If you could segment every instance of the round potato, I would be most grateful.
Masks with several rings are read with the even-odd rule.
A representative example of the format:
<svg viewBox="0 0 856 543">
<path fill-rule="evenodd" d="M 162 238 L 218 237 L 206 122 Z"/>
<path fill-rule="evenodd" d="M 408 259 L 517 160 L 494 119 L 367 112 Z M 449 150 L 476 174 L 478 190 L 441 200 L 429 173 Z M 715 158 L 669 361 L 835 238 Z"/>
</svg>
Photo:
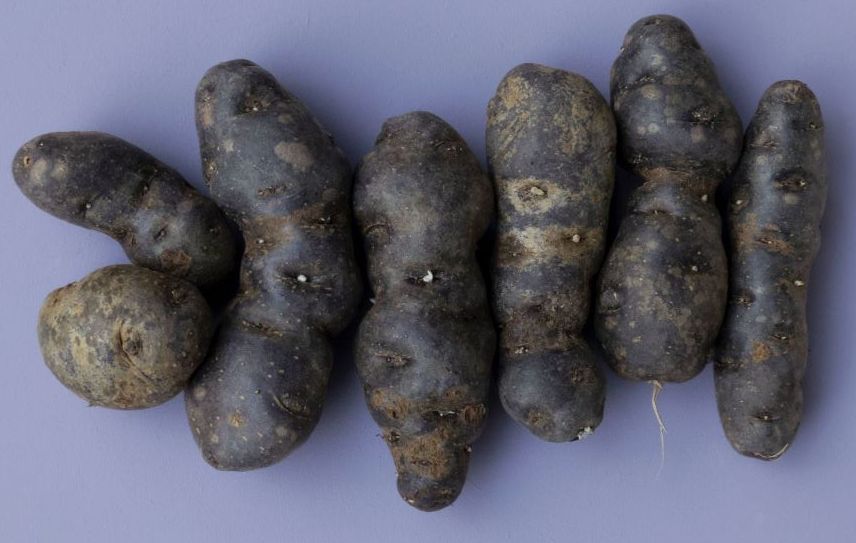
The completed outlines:
<svg viewBox="0 0 856 543">
<path fill-rule="evenodd" d="M 164 402 L 178 393 L 203 359 L 213 332 L 211 311 L 199 291 L 190 283 L 172 276 L 131 265 L 116 265 L 99 269 L 80 280 L 51 292 L 44 302 L 39 315 L 38 337 L 45 363 L 62 384 L 93 405 L 121 409 L 149 408 Z"/>
</svg>

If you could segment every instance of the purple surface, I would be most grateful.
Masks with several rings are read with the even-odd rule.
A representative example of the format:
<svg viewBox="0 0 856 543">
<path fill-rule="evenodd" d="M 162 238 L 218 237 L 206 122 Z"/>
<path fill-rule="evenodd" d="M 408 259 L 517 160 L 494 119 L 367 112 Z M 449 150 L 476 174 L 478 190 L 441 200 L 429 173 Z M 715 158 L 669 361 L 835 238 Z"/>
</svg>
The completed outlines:
<svg viewBox="0 0 856 543">
<path fill-rule="evenodd" d="M 88 2 L 86 7 L 58 7 L 60 2 L 5 1 L 0 8 L 0 167 L 0 340 L 3 356 L 0 387 L 0 541 L 524 541 L 708 541 L 745 540 L 785 542 L 853 540 L 856 441 L 854 283 L 856 215 L 845 202 L 854 202 L 856 119 L 853 102 L 856 4 L 851 1 L 595 2 L 546 1 L 534 7 L 501 8 L 492 2 L 240 2 L 213 8 L 202 2 Z M 35 335 L 36 314 L 45 293 L 101 266 L 126 260 L 118 245 L 102 235 L 68 225 L 37 210 L 16 189 L 8 169 L 17 146 L 42 131 L 78 129 L 107 130 L 142 146 L 201 185 L 192 103 L 195 84 L 210 64 L 242 56 L 266 66 L 311 107 L 354 162 L 369 148 L 384 117 L 414 109 L 431 109 L 455 125 L 478 153 L 483 156 L 484 110 L 502 75 L 520 61 L 536 61 L 578 71 L 607 92 L 608 71 L 627 28 L 637 17 L 667 11 L 686 19 L 715 62 L 724 85 L 747 122 L 765 86 L 780 78 L 803 78 L 819 96 L 826 118 L 830 180 L 823 246 L 810 287 L 811 352 L 803 426 L 792 448 L 775 464 L 738 457 L 726 442 L 717 419 L 710 368 L 688 384 L 667 386 L 659 401 L 668 428 L 665 464 L 659 475 L 659 436 L 650 408 L 650 387 L 610 378 L 605 419 L 596 434 L 585 442 L 559 445 L 541 443 L 515 424 L 495 405 L 483 438 L 476 444 L 467 486 L 454 506 L 433 515 L 416 512 L 397 497 L 391 458 L 365 408 L 350 357 L 338 358 L 325 414 L 309 442 L 275 468 L 241 474 L 216 472 L 203 462 L 189 432 L 180 398 L 147 412 L 120 412 L 88 407 L 59 385 L 41 362 Z"/>
</svg>

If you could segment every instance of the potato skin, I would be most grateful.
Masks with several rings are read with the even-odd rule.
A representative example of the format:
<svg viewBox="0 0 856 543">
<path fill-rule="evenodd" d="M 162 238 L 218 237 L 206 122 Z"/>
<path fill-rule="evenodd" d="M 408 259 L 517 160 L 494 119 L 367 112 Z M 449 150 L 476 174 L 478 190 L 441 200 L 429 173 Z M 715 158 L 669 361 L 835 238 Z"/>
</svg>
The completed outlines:
<svg viewBox="0 0 856 543">
<path fill-rule="evenodd" d="M 712 64 L 685 23 L 673 16 L 657 15 L 641 19 L 630 28 L 611 72 L 611 98 L 618 128 L 619 158 L 628 169 L 643 178 L 644 184 L 634 192 L 616 238 L 606 258 L 599 280 L 595 314 L 595 331 L 606 352 L 609 365 L 621 376 L 632 380 L 686 381 L 699 373 L 707 361 L 723 319 L 727 295 L 727 262 L 721 239 L 721 220 L 714 203 L 716 187 L 733 169 L 739 157 L 742 135 L 740 118 L 720 86 Z"/>
<path fill-rule="evenodd" d="M 212 315 L 206 301 L 193 285 L 176 277 L 131 265 L 116 265 L 99 269 L 78 281 L 53 291 L 47 297 L 39 313 L 38 338 L 45 363 L 62 384 L 92 405 L 120 409 L 139 409 L 161 404 L 180 392 L 205 355 L 213 330 Z"/>
<path fill-rule="evenodd" d="M 581 75 L 535 64 L 523 64 L 512 69 L 503 79 L 489 105 L 486 136 L 488 160 L 498 201 L 497 236 L 493 267 L 493 301 L 499 329 L 499 393 L 505 410 L 539 437 L 549 441 L 571 441 L 590 433 L 602 420 L 605 386 L 594 352 L 580 335 L 589 313 L 593 279 L 603 259 L 610 201 L 613 187 L 616 132 L 612 111 L 595 87 Z"/>
<path fill-rule="evenodd" d="M 198 87 L 196 97 L 197 122 L 204 173 L 214 199 L 242 229 L 246 247 L 241 266 L 240 289 L 225 316 L 206 361 L 187 389 L 186 407 L 192 431 L 206 461 L 221 470 L 251 470 L 279 461 L 307 438 L 320 417 L 333 358 L 330 337 L 340 332 L 353 317 L 361 296 L 361 283 L 353 251 L 350 203 L 352 176 L 346 160 L 329 136 L 300 101 L 279 85 L 273 76 L 248 60 L 235 60 L 216 65 L 205 74 Z"/>
<path fill-rule="evenodd" d="M 355 214 L 367 254 L 368 272 L 375 302 L 359 326 L 355 350 L 356 365 L 370 411 L 390 449 L 396 466 L 398 490 L 405 502 L 421 510 L 432 511 L 447 506 L 458 497 L 466 477 L 471 446 L 481 432 L 486 417 L 495 335 L 488 306 L 485 284 L 475 257 L 476 245 L 491 221 L 493 206 L 492 186 L 477 160 L 459 134 L 443 120 L 428 112 L 413 112 L 386 120 L 372 150 L 365 156 L 357 173 L 354 198 Z"/>
<path fill-rule="evenodd" d="M 732 249 L 729 302 L 715 366 L 715 379 L 719 413 L 727 437 L 735 449 L 742 454 L 765 460 L 777 459 L 788 448 L 798 430 L 803 404 L 802 382 L 808 355 L 808 337 L 806 319 L 806 297 L 811 267 L 820 245 L 820 225 L 825 205 L 827 189 L 824 156 L 822 115 L 816 97 L 804 83 L 797 81 L 779 81 L 767 89 L 747 130 L 744 151 L 734 181 L 734 188 L 728 215 L 728 226 Z"/>
<path fill-rule="evenodd" d="M 193 188 L 176 171 L 137 147 L 112 135 L 95 132 L 57 132 L 38 136 L 22 146 L 13 160 L 14 178 L 22 192 L 39 208 L 65 221 L 110 235 L 120 243 L 131 261 L 141 266 L 185 279 L 203 288 L 221 284 L 234 271 L 237 255 L 236 240 L 224 215 L 216 205 Z"/>
</svg>

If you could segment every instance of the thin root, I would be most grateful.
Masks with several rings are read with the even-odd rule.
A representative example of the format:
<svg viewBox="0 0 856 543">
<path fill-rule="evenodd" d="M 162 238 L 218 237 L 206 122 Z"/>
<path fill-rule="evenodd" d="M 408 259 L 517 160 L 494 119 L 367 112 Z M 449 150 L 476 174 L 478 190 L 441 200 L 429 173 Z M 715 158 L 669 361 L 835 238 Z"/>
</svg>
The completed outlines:
<svg viewBox="0 0 856 543">
<path fill-rule="evenodd" d="M 651 400 L 652 408 L 658 424 L 659 430 L 661 462 L 657 472 L 657 478 L 658 478 L 665 464 L 665 435 L 667 430 L 660 413 L 657 404 L 658 397 L 663 388 L 662 384 L 657 380 L 653 380 L 649 382 L 652 384 L 652 396 Z"/>
</svg>

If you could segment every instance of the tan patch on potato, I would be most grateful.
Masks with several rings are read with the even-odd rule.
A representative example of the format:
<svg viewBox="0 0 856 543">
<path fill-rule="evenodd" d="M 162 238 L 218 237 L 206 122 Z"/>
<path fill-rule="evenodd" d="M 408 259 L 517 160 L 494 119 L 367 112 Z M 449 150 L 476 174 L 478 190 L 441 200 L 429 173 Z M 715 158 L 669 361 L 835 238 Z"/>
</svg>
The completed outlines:
<svg viewBox="0 0 856 543">
<path fill-rule="evenodd" d="M 753 362 L 758 363 L 764 362 L 772 356 L 772 351 L 766 343 L 757 341 L 753 343 L 752 352 L 752 358 Z"/>
<path fill-rule="evenodd" d="M 68 174 L 67 164 L 63 161 L 59 160 L 55 163 L 51 173 L 51 177 L 55 179 L 60 181 L 65 180 Z"/>
<path fill-rule="evenodd" d="M 214 119 L 213 104 L 209 101 L 204 101 L 199 104 L 197 111 L 197 115 L 199 120 L 201 124 L 204 128 L 208 128 L 212 127 L 214 123 Z"/>
<path fill-rule="evenodd" d="M 596 228 L 561 227 L 552 226 L 544 228 L 532 227 L 513 229 L 500 236 L 498 244 L 501 255 L 500 264 L 512 264 L 525 265 L 540 264 L 550 261 L 557 261 L 561 263 L 568 263 L 577 262 L 583 254 L 587 254 L 594 247 L 600 246 L 603 234 L 601 230 Z"/>
<path fill-rule="evenodd" d="M 466 405 L 457 412 L 461 421 L 470 426 L 479 427 L 483 422 L 487 412 L 485 405 L 481 403 Z"/>
<path fill-rule="evenodd" d="M 377 388 L 370 395 L 369 403 L 373 409 L 382 412 L 389 418 L 395 420 L 401 420 L 407 417 L 410 411 L 411 402 L 388 388 Z"/>
<path fill-rule="evenodd" d="M 449 440 L 439 430 L 433 432 L 407 438 L 403 437 L 390 446 L 398 471 L 437 481 L 449 477 L 458 466 L 457 456 Z"/>
<path fill-rule="evenodd" d="M 500 96 L 504 107 L 510 109 L 514 108 L 529 97 L 529 86 L 523 77 L 514 76 L 506 79 L 504 83 L 503 88 L 500 92 Z"/>
<path fill-rule="evenodd" d="M 311 152 L 307 146 L 298 142 L 280 142 L 275 146 L 274 150 L 277 157 L 291 165 L 299 171 L 304 172 L 308 170 L 314 163 L 314 159 Z"/>
<path fill-rule="evenodd" d="M 573 200 L 578 199 L 578 195 L 574 195 L 559 185 L 549 180 L 532 177 L 525 178 L 497 179 L 498 193 L 509 201 L 516 212 L 523 214 L 542 214 Z"/>
<path fill-rule="evenodd" d="M 598 139 L 598 132 L 605 128 L 605 123 L 600 123 L 593 119 L 597 117 L 599 110 L 593 106 L 591 100 L 587 99 L 585 94 L 580 93 L 570 102 L 570 112 L 561 112 L 553 121 L 562 128 L 561 151 L 568 155 L 579 155 L 585 153 Z"/>
<path fill-rule="evenodd" d="M 32 164 L 30 178 L 39 182 L 43 180 L 48 168 L 48 163 L 46 159 L 41 158 L 37 160 Z"/>
<path fill-rule="evenodd" d="M 228 424 L 236 428 L 239 428 L 245 424 L 246 420 L 244 416 L 239 412 L 237 411 L 229 415 L 228 420 Z"/>
<path fill-rule="evenodd" d="M 645 99 L 650 100 L 659 100 L 663 95 L 661 90 L 658 86 L 649 84 L 650 85 L 645 85 L 640 88 L 640 92 Z"/>
<path fill-rule="evenodd" d="M 159 259 L 165 271 L 173 275 L 182 276 L 188 271 L 192 263 L 192 258 L 184 251 L 176 249 L 167 249 L 161 253 Z"/>
</svg>

